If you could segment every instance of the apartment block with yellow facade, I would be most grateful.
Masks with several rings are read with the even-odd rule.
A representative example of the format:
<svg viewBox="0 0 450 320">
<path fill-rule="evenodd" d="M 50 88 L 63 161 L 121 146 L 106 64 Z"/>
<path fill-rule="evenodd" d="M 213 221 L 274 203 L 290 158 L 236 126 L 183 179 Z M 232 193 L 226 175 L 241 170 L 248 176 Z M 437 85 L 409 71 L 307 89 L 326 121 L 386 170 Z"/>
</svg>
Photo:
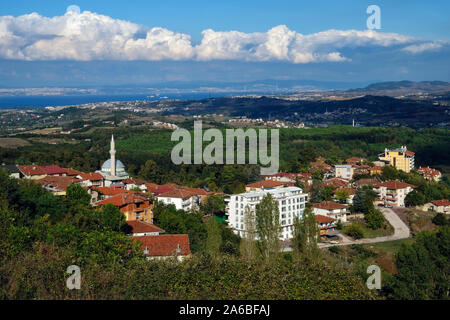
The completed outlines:
<svg viewBox="0 0 450 320">
<path fill-rule="evenodd" d="M 401 170 L 407 173 L 414 169 L 414 159 L 415 153 L 411 151 L 407 150 L 406 146 L 402 146 L 396 149 L 390 150 L 386 148 L 384 153 L 379 154 L 379 159 L 387 164 L 392 166 L 399 170 Z"/>
</svg>

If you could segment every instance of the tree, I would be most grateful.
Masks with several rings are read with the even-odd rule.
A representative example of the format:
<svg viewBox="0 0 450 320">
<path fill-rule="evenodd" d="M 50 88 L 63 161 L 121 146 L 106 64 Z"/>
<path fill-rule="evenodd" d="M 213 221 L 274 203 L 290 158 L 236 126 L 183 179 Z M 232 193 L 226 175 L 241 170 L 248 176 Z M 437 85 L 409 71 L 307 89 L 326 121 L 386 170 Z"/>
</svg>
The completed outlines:
<svg viewBox="0 0 450 320">
<path fill-rule="evenodd" d="M 345 233 L 355 239 L 360 239 L 364 237 L 364 233 L 362 228 L 360 225 L 356 224 L 353 223 L 345 228 Z"/>
<path fill-rule="evenodd" d="M 112 204 L 107 204 L 101 208 L 98 213 L 100 226 L 105 230 L 119 231 L 123 230 L 126 224 L 126 218 L 124 214 L 120 210 L 120 209 Z"/>
<path fill-rule="evenodd" d="M 437 232 L 425 231 L 418 234 L 413 244 L 403 244 L 396 256 L 396 260 L 397 273 L 388 284 L 387 289 L 387 293 L 390 298 L 403 300 L 408 299 L 414 300 L 435 299 L 449 299 L 450 285 L 450 255 L 449 251 L 450 245 L 450 228 L 447 226 L 442 226 Z"/>
<path fill-rule="evenodd" d="M 89 206 L 90 205 L 91 197 L 87 191 L 81 186 L 77 184 L 73 184 L 73 185 L 68 186 L 66 190 L 66 196 L 67 200 L 71 203 L 75 203 L 80 204 L 85 206 Z"/>
<path fill-rule="evenodd" d="M 222 243 L 221 232 L 219 226 L 219 224 L 214 216 L 213 217 L 209 217 L 206 224 L 207 235 L 205 251 L 215 260 L 218 256 L 220 252 L 220 247 Z"/>
<path fill-rule="evenodd" d="M 300 188 L 304 191 L 305 190 L 305 186 L 304 182 L 297 177 L 296 176 L 295 182 L 295 186 Z"/>
<path fill-rule="evenodd" d="M 364 217 L 368 227 L 374 230 L 381 228 L 384 224 L 385 223 L 385 219 L 381 211 L 377 209 L 373 208 L 371 208 L 367 214 L 366 213 Z"/>
<path fill-rule="evenodd" d="M 346 203 L 346 202 L 349 197 L 349 192 L 346 190 L 338 189 L 337 191 L 336 189 L 335 196 L 336 200 L 337 200 L 341 203 Z"/>
<path fill-rule="evenodd" d="M 314 213 L 309 209 L 305 209 L 304 213 L 302 218 L 298 217 L 294 217 L 294 226 L 293 245 L 294 253 L 298 256 L 303 256 L 311 260 L 317 260 L 320 252 L 317 246 L 317 242 L 319 237 L 319 231 L 317 223 L 315 219 Z"/>
<path fill-rule="evenodd" d="M 245 233 L 243 238 L 241 242 L 240 248 L 241 256 L 248 261 L 253 260 L 256 256 L 256 236 L 255 219 L 255 215 L 248 205 L 244 208 L 244 215 Z"/>
<path fill-rule="evenodd" d="M 259 242 L 259 247 L 262 258 L 266 260 L 266 261 L 276 257 L 280 251 L 280 245 L 281 229 L 280 225 L 278 204 L 271 194 L 266 194 L 263 198 L 260 203 L 256 205 L 256 210 L 255 214 L 256 220 L 256 229 Z"/>
<path fill-rule="evenodd" d="M 420 192 L 418 192 L 415 190 L 413 190 L 406 195 L 405 200 L 405 205 L 409 207 L 410 206 L 419 206 L 425 204 L 426 202 L 425 196 Z"/>
<path fill-rule="evenodd" d="M 205 214 L 209 215 L 214 214 L 222 217 L 225 212 L 226 205 L 223 197 L 216 195 L 212 195 L 208 197 L 206 201 L 202 202 L 201 207 L 201 208 L 204 213 Z"/>
<path fill-rule="evenodd" d="M 443 213 L 438 213 L 433 217 L 432 221 L 434 224 L 440 226 L 449 225 L 450 223 L 449 219 L 447 219 Z"/>
<path fill-rule="evenodd" d="M 139 175 L 145 180 L 150 181 L 156 183 L 160 183 L 161 181 L 161 177 L 159 168 L 155 161 L 151 160 L 149 160 L 145 162 L 145 163 L 141 168 Z"/>
</svg>

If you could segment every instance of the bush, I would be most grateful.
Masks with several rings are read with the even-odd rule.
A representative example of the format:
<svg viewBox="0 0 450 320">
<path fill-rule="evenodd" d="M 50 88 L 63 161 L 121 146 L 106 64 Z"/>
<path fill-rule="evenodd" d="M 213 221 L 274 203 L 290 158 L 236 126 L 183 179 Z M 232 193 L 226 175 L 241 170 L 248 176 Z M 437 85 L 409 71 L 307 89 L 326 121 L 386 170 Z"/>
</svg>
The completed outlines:
<svg viewBox="0 0 450 320">
<path fill-rule="evenodd" d="M 354 223 L 345 228 L 345 233 L 348 235 L 354 238 L 355 239 L 360 239 L 364 237 L 364 233 L 363 228 L 359 225 Z"/>
<path fill-rule="evenodd" d="M 328 250 L 333 253 L 338 254 L 340 253 L 340 248 L 337 246 L 331 246 L 333 247 L 329 247 Z"/>
<path fill-rule="evenodd" d="M 446 218 L 444 214 L 440 213 L 437 213 L 435 217 L 432 220 L 432 222 L 436 225 L 441 226 L 448 225 L 449 223 L 448 219 Z"/>
</svg>

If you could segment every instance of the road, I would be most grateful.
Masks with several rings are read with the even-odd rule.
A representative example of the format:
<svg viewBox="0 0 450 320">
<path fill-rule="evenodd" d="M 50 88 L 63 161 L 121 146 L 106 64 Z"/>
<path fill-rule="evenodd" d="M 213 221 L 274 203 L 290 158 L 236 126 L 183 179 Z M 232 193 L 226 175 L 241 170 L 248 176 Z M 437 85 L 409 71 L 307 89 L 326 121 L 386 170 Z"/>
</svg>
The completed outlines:
<svg viewBox="0 0 450 320">
<path fill-rule="evenodd" d="M 372 238 L 367 238 L 356 240 L 352 240 L 340 233 L 340 237 L 344 240 L 337 244 L 325 244 L 319 243 L 318 246 L 320 248 L 325 248 L 333 246 L 340 246 L 356 244 L 366 244 L 384 242 L 399 240 L 411 237 L 410 236 L 410 231 L 408 227 L 399 217 L 394 211 L 388 208 L 382 208 L 381 210 L 384 216 L 389 223 L 393 226 L 394 230 L 394 234 L 389 236 L 378 237 Z M 286 242 L 283 246 L 282 251 L 292 251 L 292 249 Z"/>
<path fill-rule="evenodd" d="M 318 244 L 319 248 L 324 248 L 337 245 L 366 244 L 399 240 L 411 237 L 410 236 L 410 231 L 408 227 L 399 217 L 394 211 L 388 208 L 382 208 L 381 210 L 384 216 L 388 222 L 392 225 L 394 229 L 394 235 L 372 238 L 367 238 L 356 240 L 351 240 L 341 234 L 343 241 L 338 244 Z"/>
</svg>

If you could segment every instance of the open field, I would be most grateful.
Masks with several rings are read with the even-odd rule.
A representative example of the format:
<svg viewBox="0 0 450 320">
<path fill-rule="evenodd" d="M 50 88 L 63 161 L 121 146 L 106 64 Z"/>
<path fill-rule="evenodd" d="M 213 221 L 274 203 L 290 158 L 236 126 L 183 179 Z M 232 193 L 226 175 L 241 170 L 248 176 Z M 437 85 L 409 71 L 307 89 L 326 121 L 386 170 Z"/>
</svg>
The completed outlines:
<svg viewBox="0 0 450 320">
<path fill-rule="evenodd" d="M 23 139 L 17 138 L 0 138 L 0 147 L 5 148 L 12 148 L 14 149 L 19 147 L 26 146 L 30 145 L 31 144 L 27 141 Z"/>
</svg>

